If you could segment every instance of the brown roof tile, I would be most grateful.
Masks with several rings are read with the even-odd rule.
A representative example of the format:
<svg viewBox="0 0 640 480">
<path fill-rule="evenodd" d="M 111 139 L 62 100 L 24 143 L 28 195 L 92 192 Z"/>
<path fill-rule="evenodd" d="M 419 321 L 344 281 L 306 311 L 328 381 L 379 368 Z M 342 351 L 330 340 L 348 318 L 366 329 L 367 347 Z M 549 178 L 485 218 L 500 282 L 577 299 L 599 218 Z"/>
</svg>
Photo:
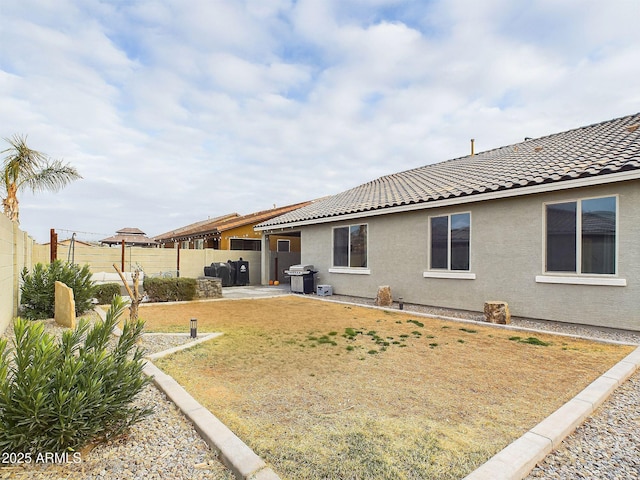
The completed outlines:
<svg viewBox="0 0 640 480">
<path fill-rule="evenodd" d="M 310 204 L 310 201 L 300 203 L 261 211 L 242 216 L 235 214 L 206 221 L 195 223 L 185 227 L 180 228 L 153 238 L 160 241 L 165 240 L 177 240 L 187 238 L 202 236 L 210 234 L 215 234 L 250 224 L 256 224 L 287 213 Z"/>
<path fill-rule="evenodd" d="M 153 238 L 158 241 L 173 239 L 181 237 L 183 233 L 194 231 L 195 229 L 207 226 L 214 226 L 218 224 L 229 220 L 229 219 L 241 217 L 238 213 L 232 213 L 210 219 L 211 218 L 193 223 L 170 231 L 156 236 Z"/>
</svg>

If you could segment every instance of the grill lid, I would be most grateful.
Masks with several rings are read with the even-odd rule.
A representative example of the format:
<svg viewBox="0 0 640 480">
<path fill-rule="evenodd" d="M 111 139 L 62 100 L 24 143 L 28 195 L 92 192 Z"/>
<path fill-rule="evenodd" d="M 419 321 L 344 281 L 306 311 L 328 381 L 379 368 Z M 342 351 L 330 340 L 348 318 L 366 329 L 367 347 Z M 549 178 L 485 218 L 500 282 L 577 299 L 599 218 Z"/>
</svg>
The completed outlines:
<svg viewBox="0 0 640 480">
<path fill-rule="evenodd" d="M 299 265 L 291 265 L 288 270 L 285 271 L 286 274 L 291 275 L 303 275 L 312 273 L 314 268 L 313 265 L 301 264 L 297 264 Z"/>
</svg>

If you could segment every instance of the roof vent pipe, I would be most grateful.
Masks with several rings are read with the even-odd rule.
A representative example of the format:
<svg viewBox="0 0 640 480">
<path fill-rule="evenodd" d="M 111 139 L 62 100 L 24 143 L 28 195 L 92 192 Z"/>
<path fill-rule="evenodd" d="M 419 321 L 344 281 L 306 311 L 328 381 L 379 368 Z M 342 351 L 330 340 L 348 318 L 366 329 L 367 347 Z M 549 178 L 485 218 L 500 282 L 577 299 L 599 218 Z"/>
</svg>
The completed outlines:
<svg viewBox="0 0 640 480">
<path fill-rule="evenodd" d="M 471 143 L 471 155 L 472 157 L 475 153 L 474 146 L 475 139 L 472 138 L 470 141 Z"/>
</svg>

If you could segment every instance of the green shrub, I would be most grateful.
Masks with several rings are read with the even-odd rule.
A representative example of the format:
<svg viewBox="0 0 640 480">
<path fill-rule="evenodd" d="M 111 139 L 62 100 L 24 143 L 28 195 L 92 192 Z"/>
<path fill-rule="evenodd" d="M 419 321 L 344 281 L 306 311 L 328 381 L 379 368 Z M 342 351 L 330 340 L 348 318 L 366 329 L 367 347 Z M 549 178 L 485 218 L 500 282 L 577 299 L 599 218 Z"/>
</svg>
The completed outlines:
<svg viewBox="0 0 640 480">
<path fill-rule="evenodd" d="M 100 305 L 110 304 L 115 296 L 120 295 L 121 291 L 120 284 L 116 283 L 108 283 L 96 285 L 95 290 L 94 296 L 97 300 Z"/>
<path fill-rule="evenodd" d="M 126 322 L 121 337 L 112 349 L 108 349 L 109 338 L 126 307 L 121 297 L 115 297 L 104 322 L 98 322 L 90 329 L 87 320 L 80 320 L 77 329 L 65 331 L 60 341 L 45 332 L 43 322 L 32 322 L 17 318 L 14 322 L 15 339 L 12 359 L 6 349 L 7 341 L 0 341 L 0 451 L 36 455 L 40 452 L 53 452 L 76 451 L 91 442 L 104 441 L 122 434 L 132 425 L 151 413 L 151 409 L 131 406 L 132 400 L 151 380 L 143 374 L 142 350 L 135 346 L 144 326 L 144 321 Z"/>
<path fill-rule="evenodd" d="M 34 320 L 39 319 L 53 318 L 55 301 L 55 282 L 60 281 L 73 290 L 75 303 L 76 313 L 79 316 L 93 308 L 92 301 L 94 294 L 95 286 L 91 278 L 91 273 L 88 265 L 81 267 L 77 265 L 57 260 L 46 266 L 40 263 L 36 264 L 30 274 L 26 268 L 22 272 L 21 300 L 20 313 L 23 317 Z"/>
<path fill-rule="evenodd" d="M 195 299 L 196 294 L 196 287 L 197 283 L 195 279 L 189 278 L 155 278 L 145 277 L 143 283 L 143 287 L 146 294 L 151 302 L 186 301 Z"/>
</svg>

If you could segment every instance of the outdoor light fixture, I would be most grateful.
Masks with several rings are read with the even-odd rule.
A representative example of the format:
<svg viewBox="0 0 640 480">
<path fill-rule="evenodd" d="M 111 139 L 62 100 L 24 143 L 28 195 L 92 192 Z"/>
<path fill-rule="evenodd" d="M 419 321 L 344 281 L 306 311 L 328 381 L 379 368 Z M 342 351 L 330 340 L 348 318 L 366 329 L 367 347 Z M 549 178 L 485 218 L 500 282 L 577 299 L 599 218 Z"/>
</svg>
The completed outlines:
<svg viewBox="0 0 640 480">
<path fill-rule="evenodd" d="M 399 310 L 403 310 L 404 308 L 404 306 L 403 297 L 399 297 Z"/>
<path fill-rule="evenodd" d="M 191 338 L 196 338 L 197 336 L 197 319 L 195 318 L 191 318 L 190 321 L 190 334 Z"/>
</svg>

